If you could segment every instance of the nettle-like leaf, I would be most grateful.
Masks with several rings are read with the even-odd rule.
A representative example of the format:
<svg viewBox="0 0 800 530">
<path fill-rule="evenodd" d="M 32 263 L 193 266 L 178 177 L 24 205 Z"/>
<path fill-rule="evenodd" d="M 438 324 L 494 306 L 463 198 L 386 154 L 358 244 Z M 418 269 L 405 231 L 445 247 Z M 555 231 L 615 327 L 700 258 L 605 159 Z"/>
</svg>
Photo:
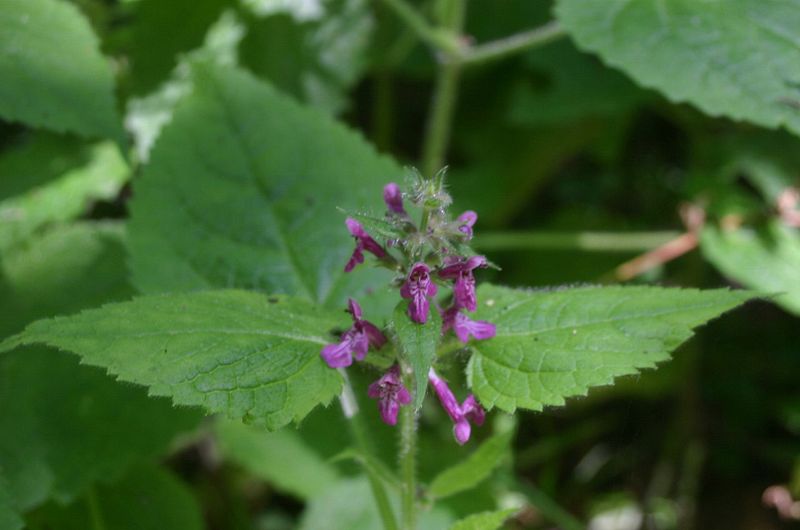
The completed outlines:
<svg viewBox="0 0 800 530">
<path fill-rule="evenodd" d="M 171 397 L 176 404 L 201 406 L 208 410 L 276 429 L 294 420 L 298 421 L 319 403 L 327 403 L 341 388 L 341 375 L 326 366 L 320 355 L 321 346 L 332 340 L 328 332 L 348 325 L 344 315 L 326 312 L 303 300 L 244 291 L 224 290 L 144 297 L 83 312 L 77 315 L 38 321 L 0 345 L 1 350 L 27 343 L 42 343 L 78 353 L 85 363 L 103 367 L 123 380 L 149 386 L 151 395 Z"/>
<path fill-rule="evenodd" d="M 516 513 L 519 509 L 513 508 L 489 512 L 484 512 L 471 515 L 463 519 L 458 521 L 451 526 L 449 530 L 496 530 L 502 526 L 503 522 Z"/>
<path fill-rule="evenodd" d="M 474 353 L 466 370 L 470 385 L 483 405 L 513 412 L 518 408 L 539 410 L 548 405 L 563 405 L 566 397 L 585 395 L 592 386 L 611 384 L 615 377 L 636 373 L 643 368 L 653 368 L 657 363 L 668 359 L 671 352 L 692 335 L 692 329 L 751 298 L 752 294 L 744 291 L 679 289 L 651 287 L 588 287 L 549 291 L 529 291 L 486 285 L 479 289 L 478 298 L 481 302 L 476 317 L 494 322 L 497 327 L 497 337 L 473 344 Z"/>
<path fill-rule="evenodd" d="M 70 501 L 95 482 L 116 480 L 132 463 L 160 456 L 177 434 L 194 428 L 202 416 L 195 410 L 172 407 L 168 400 L 149 398 L 142 388 L 115 382 L 100 369 L 79 365 L 77 359 L 42 347 L 20 349 L 0 355 L 0 470 L 6 478 L 15 505 L 24 511 L 53 497 L 61 502 Z M 133 292 L 127 281 L 121 227 L 111 223 L 81 223 L 56 228 L 32 239 L 29 246 L 3 253 L 2 271 L 5 280 L 0 287 L 0 336 L 17 331 L 34 319 L 130 296 Z"/>
<path fill-rule="evenodd" d="M 223 458 L 238 464 L 259 478 L 267 481 L 281 491 L 287 492 L 301 499 L 311 498 L 332 486 L 338 480 L 338 472 L 332 464 L 324 460 L 312 449 L 307 445 L 296 431 L 287 429 L 272 433 L 236 421 L 220 420 L 215 423 L 214 430 Z"/>
<path fill-rule="evenodd" d="M 54 0 L 0 0 L 0 78 L 0 116 L 6 119 L 60 131 L 69 131 L 92 137 L 105 137 L 119 140 L 123 137 L 121 123 L 115 108 L 113 79 L 110 65 L 99 52 L 97 40 L 87 22 L 76 7 L 66 2 Z"/>
<path fill-rule="evenodd" d="M 146 292 L 178 291 L 218 287 L 236 287 L 293 294 L 334 307 L 344 307 L 348 296 L 360 297 L 371 286 L 386 285 L 389 272 L 364 266 L 352 275 L 342 272 L 354 244 L 344 225 L 344 217 L 336 208 L 382 210 L 380 190 L 387 181 L 402 177 L 403 170 L 389 159 L 379 156 L 363 139 L 318 111 L 304 108 L 253 77 L 234 68 L 206 66 L 195 71 L 195 91 L 180 104 L 171 122 L 162 132 L 152 152 L 150 165 L 135 186 L 129 242 L 135 284 Z"/>
<path fill-rule="evenodd" d="M 447 497 L 471 489 L 487 478 L 491 473 L 510 453 L 510 446 L 513 435 L 513 430 L 503 433 L 494 435 L 483 443 L 479 448 L 462 461 L 438 474 L 431 483 L 429 490 L 430 495 L 436 498 Z"/>
<path fill-rule="evenodd" d="M 441 336 L 442 322 L 440 315 L 435 308 L 430 311 L 427 323 L 423 325 L 413 322 L 408 315 L 408 301 L 403 301 L 396 307 L 393 318 L 393 324 L 402 354 L 412 368 L 414 377 L 413 407 L 418 408 L 423 404 L 428 382 L 428 373 L 432 365 L 438 343 Z"/>
<path fill-rule="evenodd" d="M 795 314 L 800 314 L 800 235 L 796 229 L 788 227 L 776 220 L 760 230 L 750 227 L 745 227 L 729 230 L 710 225 L 706 226 L 701 233 L 700 244 L 704 256 L 724 274 L 749 287 L 768 293 L 775 293 L 774 301 Z"/>
<path fill-rule="evenodd" d="M 706 113 L 716 116 L 722 115 L 770 127 L 784 126 L 796 133 L 800 133 L 800 48 L 797 44 L 800 34 L 800 10 L 795 0 L 730 0 L 723 2 L 688 0 L 636 0 L 610 0 L 601 2 L 594 0 L 557 0 L 556 15 L 582 49 L 597 53 L 609 64 L 623 70 L 644 86 L 658 89 L 673 101 L 693 103 Z"/>
<path fill-rule="evenodd" d="M 115 484 L 99 486 L 91 499 L 87 498 L 67 506 L 52 504 L 35 513 L 29 518 L 32 528 L 47 528 L 53 530 L 83 530 L 91 528 L 104 528 L 110 530 L 201 530 L 205 527 L 200 507 L 191 490 L 171 473 L 152 465 L 138 466 Z"/>
</svg>

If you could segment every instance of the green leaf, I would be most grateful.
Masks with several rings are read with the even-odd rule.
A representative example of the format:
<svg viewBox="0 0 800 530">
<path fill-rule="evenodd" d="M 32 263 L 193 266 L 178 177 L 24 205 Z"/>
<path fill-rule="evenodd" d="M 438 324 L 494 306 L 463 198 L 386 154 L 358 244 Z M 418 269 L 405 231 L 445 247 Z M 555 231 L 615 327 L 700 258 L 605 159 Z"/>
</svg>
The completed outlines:
<svg viewBox="0 0 800 530">
<path fill-rule="evenodd" d="M 23 194 L 60 176 L 72 169 L 86 165 L 89 160 L 89 144 L 79 137 L 72 135 L 61 135 L 42 130 L 25 132 L 23 139 L 14 143 L 12 147 L 4 149 L 0 152 L 0 200 Z"/>
<path fill-rule="evenodd" d="M 467 369 L 469 383 L 481 403 L 488 408 L 496 407 L 512 413 L 517 407 L 540 411 L 546 405 L 563 405 L 566 397 L 586 394 L 590 387 L 611 384 L 614 378 L 635 373 L 644 368 L 654 368 L 658 362 L 667 360 L 671 351 L 692 336 L 692 329 L 753 297 L 744 291 L 679 289 L 651 287 L 589 287 L 547 291 L 529 291 L 486 285 L 479 289 L 478 298 L 481 302 L 475 318 L 488 320 L 498 325 L 496 338 L 473 343 L 474 352 Z"/>
<path fill-rule="evenodd" d="M 800 315 L 800 236 L 796 230 L 783 225 L 778 221 L 774 221 L 760 230 L 749 227 L 743 227 L 733 230 L 727 230 L 711 225 L 706 225 L 702 231 L 700 241 L 701 249 L 705 257 L 724 274 L 748 287 L 767 293 L 775 293 L 774 301 L 793 313 Z"/>
<path fill-rule="evenodd" d="M 167 400 L 149 398 L 143 389 L 115 382 L 99 369 L 79 365 L 76 358 L 44 348 L 22 348 L 0 356 L 0 462 L 18 506 L 24 509 L 31 508 L 52 497 L 62 502 L 70 501 L 94 482 L 116 480 L 132 463 L 161 455 L 177 433 L 193 428 L 200 419 L 197 411 L 189 409 L 173 409 Z"/>
<path fill-rule="evenodd" d="M 340 480 L 334 488 L 310 500 L 300 520 L 297 530 L 375 530 L 383 526 L 366 478 L 360 478 Z M 421 511 L 417 527 L 421 530 L 446 530 L 453 521 L 450 513 L 441 508 L 435 508 L 429 511 Z M 395 513 L 399 513 L 399 497 L 390 492 L 390 500 L 394 508 Z"/>
<path fill-rule="evenodd" d="M 62 501 L 70 500 L 94 482 L 114 480 L 133 462 L 161 455 L 176 434 L 194 427 L 201 417 L 195 410 L 173 408 L 167 400 L 149 398 L 143 389 L 117 383 L 98 369 L 79 365 L 75 358 L 43 348 L 27 348 L 0 355 L 0 465 L 16 503 L 22 509 L 33 507 L 52 497 Z M 82 223 L 53 229 L 32 239 L 29 247 L 4 254 L 2 264 L 7 284 L 0 296 L 0 336 L 18 331 L 30 320 L 130 296 L 132 289 L 128 284 L 123 252 L 121 226 L 109 223 Z"/>
<path fill-rule="evenodd" d="M 3 118 L 53 130 L 75 132 L 85 136 L 109 138 L 120 141 L 123 137 L 122 127 L 115 108 L 113 80 L 110 65 L 98 50 L 98 43 L 88 23 L 74 5 L 56 0 L 0 0 L 0 67 L 0 114 Z"/>
<path fill-rule="evenodd" d="M 490 476 L 491 472 L 506 458 L 510 455 L 510 445 L 513 435 L 513 430 L 503 433 L 494 435 L 488 439 L 475 451 L 464 460 L 437 475 L 433 480 L 429 489 L 430 495 L 435 498 L 447 497 L 474 487 Z"/>
<path fill-rule="evenodd" d="M 376 211 L 382 203 L 381 189 L 388 180 L 396 180 L 403 172 L 392 160 L 378 156 L 360 137 L 316 111 L 302 107 L 239 70 L 221 67 L 206 67 L 195 72 L 195 92 L 181 103 L 171 123 L 164 129 L 152 153 L 149 166 L 135 188 L 130 229 L 131 264 L 136 285 L 146 292 L 190 290 L 214 287 L 237 287 L 293 294 L 334 307 L 344 307 L 347 297 L 364 295 L 370 286 L 386 285 L 390 273 L 363 265 L 348 276 L 342 271 L 354 246 L 338 207 L 357 209 L 373 205 Z"/>
<path fill-rule="evenodd" d="M 393 317 L 393 326 L 396 333 L 402 355 L 412 368 L 414 381 L 413 404 L 416 410 L 422 405 L 428 384 L 428 373 L 431 367 L 435 356 L 438 343 L 441 337 L 442 321 L 438 311 L 432 306 L 427 323 L 419 324 L 412 321 L 408 314 L 409 301 L 401 301 L 396 307 Z"/>
<path fill-rule="evenodd" d="M 504 521 L 516 513 L 518 509 L 513 508 L 490 512 L 484 512 L 471 515 L 463 519 L 458 521 L 450 527 L 450 530 L 496 530 L 501 527 Z"/>
<path fill-rule="evenodd" d="M 141 160 L 147 162 L 150 151 L 161 130 L 171 119 L 176 106 L 186 96 L 192 92 L 194 82 L 191 65 L 196 62 L 205 62 L 223 65 L 234 65 L 238 63 L 237 48 L 245 30 L 238 17 L 231 11 L 225 11 L 208 30 L 201 46 L 183 55 L 167 80 L 151 93 L 139 98 L 132 98 L 128 101 L 125 122 L 126 128 L 133 134 L 136 151 Z"/>
<path fill-rule="evenodd" d="M 508 118 L 510 122 L 516 125 L 540 126 L 545 125 L 561 125 L 565 122 L 588 118 L 619 115 L 630 111 L 651 97 L 650 93 L 639 88 L 625 76 L 602 65 L 595 57 L 576 50 L 574 44 L 565 40 L 532 51 L 525 58 L 526 66 L 535 73 L 545 73 L 549 78 L 549 82 L 536 84 L 528 76 L 517 81 L 513 88 Z"/>
<path fill-rule="evenodd" d="M 235 462 L 259 478 L 273 484 L 277 489 L 291 494 L 301 499 L 307 499 L 321 493 L 333 485 L 338 479 L 338 474 L 335 468 L 307 446 L 297 432 L 286 429 L 272 433 L 234 421 L 221 420 L 216 423 L 214 429 L 222 456 L 226 459 Z"/>
<path fill-rule="evenodd" d="M 623 70 L 644 86 L 657 89 L 675 102 L 690 102 L 712 116 L 722 115 L 774 128 L 783 126 L 800 134 L 800 48 L 797 43 L 800 36 L 800 11 L 793 0 L 729 0 L 725 2 L 699 2 L 695 0 L 636 0 L 612 0 L 601 2 L 594 0 L 557 0 L 556 15 L 582 49 L 597 53 L 609 64 Z"/>
<path fill-rule="evenodd" d="M 242 64 L 258 75 L 267 79 L 283 91 L 331 114 L 339 113 L 348 107 L 347 93 L 365 72 L 373 24 L 368 0 L 327 0 L 315 3 L 318 9 L 296 12 L 292 15 L 275 12 L 282 7 L 292 9 L 291 2 L 251 2 L 256 16 L 250 17 L 247 34 L 241 45 Z"/>
<path fill-rule="evenodd" d="M 13 497 L 8 489 L 8 485 L 2 474 L 0 474 L 0 529 L 7 530 L 17 530 L 23 528 L 24 524 L 19 514 L 15 508 Z"/>
<path fill-rule="evenodd" d="M 104 485 L 89 493 L 86 498 L 67 507 L 50 505 L 31 516 L 32 527 L 59 530 L 83 530 L 91 528 L 109 530 L 201 530 L 205 527 L 200 507 L 191 490 L 171 473 L 151 465 L 137 467 L 116 484 Z"/>
<path fill-rule="evenodd" d="M 333 340 L 328 331 L 346 326 L 344 316 L 327 313 L 302 300 L 242 291 L 215 291 L 142 297 L 128 302 L 112 304 L 76 315 L 35 322 L 18 335 L 0 344 L 0 351 L 25 343 L 43 343 L 78 353 L 85 363 L 103 367 L 123 380 L 149 386 L 151 395 L 171 397 L 177 405 L 200 405 L 210 412 L 221 412 L 232 418 L 244 419 L 272 430 L 302 418 L 319 403 L 327 403 L 341 388 L 341 376 L 320 358 L 320 347 Z"/>
<path fill-rule="evenodd" d="M 29 240 L 27 245 L 3 253 L 0 264 L 8 285 L 0 290 L 0 338 L 16 332 L 35 319 L 78 310 L 113 300 L 121 300 L 133 295 L 133 290 L 127 280 L 123 242 L 124 231 L 121 224 L 112 222 L 94 223 L 84 222 L 52 227 L 38 234 Z"/>
<path fill-rule="evenodd" d="M 141 94 L 151 91 L 166 79 L 176 64 L 179 54 L 190 51 L 200 46 L 209 28 L 220 16 L 226 7 L 234 7 L 236 2 L 231 0 L 141 0 L 133 4 L 136 10 L 130 27 L 131 39 L 130 59 L 132 72 L 130 82 L 133 92 Z"/>
<path fill-rule="evenodd" d="M 73 169 L 53 181 L 28 191 L 23 195 L 0 201 L 0 249 L 6 249 L 19 243 L 47 224 L 70 220 L 84 213 L 93 201 L 110 199 L 116 196 L 129 176 L 129 170 L 116 145 L 110 142 L 104 142 L 92 147 L 89 163 L 84 167 Z"/>
</svg>

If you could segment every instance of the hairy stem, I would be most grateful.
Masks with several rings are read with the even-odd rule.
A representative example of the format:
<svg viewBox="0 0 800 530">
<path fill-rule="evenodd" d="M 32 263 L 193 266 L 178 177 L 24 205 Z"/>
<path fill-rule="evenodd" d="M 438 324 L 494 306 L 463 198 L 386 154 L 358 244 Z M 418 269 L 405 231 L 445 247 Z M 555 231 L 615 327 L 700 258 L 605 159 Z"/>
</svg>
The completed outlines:
<svg viewBox="0 0 800 530">
<path fill-rule="evenodd" d="M 402 491 L 402 530 L 416 530 L 416 438 L 417 434 L 416 413 L 412 406 L 401 407 L 401 438 L 400 457 L 401 479 L 403 484 Z"/>
<path fill-rule="evenodd" d="M 462 64 L 466 66 L 484 63 L 505 58 L 511 55 L 539 47 L 545 45 L 566 35 L 564 28 L 556 21 L 551 21 L 543 26 L 491 42 L 475 46 L 465 52 L 461 60 Z"/>
<path fill-rule="evenodd" d="M 422 151 L 422 161 L 423 175 L 430 178 L 443 166 L 449 140 L 452 121 L 458 95 L 459 81 L 461 66 L 461 52 L 459 48 L 454 52 L 443 56 L 436 79 Z M 458 36 L 463 29 L 466 8 L 464 0 L 453 0 L 452 9 L 449 17 L 444 21 L 447 30 Z"/>
<path fill-rule="evenodd" d="M 370 455 L 371 451 L 361 418 L 356 398 L 351 385 L 344 369 L 339 369 L 344 381 L 343 389 L 339 399 L 344 414 L 348 421 L 352 438 L 357 448 L 365 455 Z M 371 490 L 385 530 L 398 530 L 397 520 L 393 511 L 387 494 L 381 479 L 367 467 L 366 471 Z"/>
</svg>

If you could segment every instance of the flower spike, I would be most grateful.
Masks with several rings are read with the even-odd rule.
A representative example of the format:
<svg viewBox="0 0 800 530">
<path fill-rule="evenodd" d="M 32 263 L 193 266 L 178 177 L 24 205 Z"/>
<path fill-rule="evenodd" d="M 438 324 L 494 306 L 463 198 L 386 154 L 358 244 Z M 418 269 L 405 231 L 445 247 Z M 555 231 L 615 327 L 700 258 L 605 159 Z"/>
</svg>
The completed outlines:
<svg viewBox="0 0 800 530">
<path fill-rule="evenodd" d="M 364 359 L 370 346 L 380 348 L 386 343 L 387 339 L 379 329 L 371 323 L 362 319 L 362 311 L 360 306 L 352 297 L 348 303 L 348 312 L 352 315 L 354 323 L 351 328 L 342 335 L 339 344 L 329 344 L 322 348 L 320 353 L 324 361 L 332 368 L 346 367 L 351 365 L 354 357 L 359 361 Z"/>
<path fill-rule="evenodd" d="M 383 258 L 387 255 L 385 250 L 370 236 L 359 222 L 349 217 L 344 220 L 348 230 L 356 240 L 356 246 L 351 257 L 348 261 L 344 268 L 345 272 L 350 272 L 359 264 L 364 262 L 363 250 L 373 253 L 378 258 Z"/>
<path fill-rule="evenodd" d="M 377 399 L 382 420 L 389 425 L 396 425 L 400 406 L 407 405 L 411 402 L 411 396 L 409 392 L 402 383 L 399 367 L 395 364 L 379 379 L 371 384 L 368 388 L 368 396 L 373 399 Z"/>
<path fill-rule="evenodd" d="M 477 426 L 482 425 L 485 419 L 485 412 L 472 393 L 467 397 L 462 405 L 459 405 L 455 397 L 446 382 L 440 378 L 433 368 L 430 368 L 428 376 L 429 380 L 443 407 L 454 423 L 453 431 L 454 437 L 461 446 L 468 441 L 471 435 L 471 428 L 470 421 Z"/>
<path fill-rule="evenodd" d="M 443 268 L 439 271 L 439 277 L 446 279 L 454 279 L 454 298 L 457 305 L 471 311 L 475 311 L 477 307 L 477 303 L 475 287 L 475 279 L 473 273 L 473 269 L 487 267 L 488 263 L 484 256 L 473 256 L 467 259 L 462 259 L 448 265 Z"/>
<path fill-rule="evenodd" d="M 419 262 L 413 265 L 400 292 L 402 297 L 410 300 L 408 311 L 410 318 L 415 322 L 422 324 L 427 322 L 429 311 L 429 297 L 434 297 L 437 293 L 437 286 L 431 281 L 430 274 L 430 269 L 425 263 Z"/>
<path fill-rule="evenodd" d="M 403 204 L 402 194 L 399 187 L 396 183 L 392 182 L 385 186 L 383 192 L 383 197 L 389 211 L 395 214 L 406 215 Z"/>
</svg>

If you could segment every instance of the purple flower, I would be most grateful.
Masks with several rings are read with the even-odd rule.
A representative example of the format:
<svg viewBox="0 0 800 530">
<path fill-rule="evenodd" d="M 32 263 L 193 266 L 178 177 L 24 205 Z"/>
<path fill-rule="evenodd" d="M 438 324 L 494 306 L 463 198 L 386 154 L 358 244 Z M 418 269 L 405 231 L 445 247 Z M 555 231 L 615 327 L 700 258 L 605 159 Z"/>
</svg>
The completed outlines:
<svg viewBox="0 0 800 530">
<path fill-rule="evenodd" d="M 411 401 L 411 395 L 402 382 L 398 365 L 395 364 L 379 379 L 371 384 L 368 388 L 368 397 L 375 399 L 379 399 L 378 404 L 382 419 L 386 423 L 390 425 L 396 425 L 400 405 L 408 405 Z"/>
<path fill-rule="evenodd" d="M 476 311 L 477 305 L 475 287 L 475 279 L 473 273 L 474 269 L 480 267 L 484 268 L 488 265 L 486 258 L 482 256 L 473 256 L 465 260 L 460 260 L 446 266 L 439 271 L 439 277 L 446 279 L 454 279 L 454 298 L 457 305 L 471 311 Z"/>
<path fill-rule="evenodd" d="M 440 378 L 436 372 L 431 368 L 428 375 L 429 380 L 443 407 L 454 423 L 453 432 L 456 440 L 461 446 L 469 440 L 471 433 L 471 427 L 470 422 L 478 426 L 482 425 L 485 419 L 485 412 L 472 394 L 467 397 L 462 405 L 459 405 L 455 397 L 446 382 Z"/>
<path fill-rule="evenodd" d="M 466 344 L 469 340 L 470 335 L 479 340 L 489 339 L 496 335 L 496 326 L 491 322 L 480 320 L 481 321 L 471 319 L 461 311 L 457 304 L 443 312 L 443 333 L 453 328 L 453 330 L 460 341 Z"/>
<path fill-rule="evenodd" d="M 430 269 L 425 263 L 419 262 L 413 265 L 400 292 L 402 297 L 410 300 L 408 311 L 410 318 L 415 322 L 423 324 L 427 321 L 429 310 L 429 304 L 428 297 L 434 297 L 437 293 L 437 286 L 431 281 L 430 274 Z"/>
<path fill-rule="evenodd" d="M 477 220 L 477 213 L 473 211 L 469 210 L 461 214 L 457 219 L 460 224 L 458 229 L 465 235 L 467 241 L 471 240 L 473 236 L 473 227 Z"/>
<path fill-rule="evenodd" d="M 406 213 L 403 206 L 402 194 L 399 187 L 396 183 L 392 182 L 385 186 L 383 192 L 383 198 L 390 212 L 398 214 L 405 215 Z"/>
<path fill-rule="evenodd" d="M 362 310 L 358 303 L 351 298 L 348 303 L 348 311 L 353 317 L 353 326 L 341 336 L 340 342 L 336 344 L 329 344 L 322 348 L 321 355 L 324 361 L 332 368 L 346 367 L 352 365 L 354 355 L 357 361 L 363 360 L 367 353 L 370 345 L 380 349 L 387 339 L 379 329 L 371 323 L 362 319 Z"/>
<path fill-rule="evenodd" d="M 359 222 L 349 217 L 345 221 L 348 230 L 356 239 L 356 246 L 351 257 L 344 268 L 345 272 L 350 272 L 357 265 L 364 262 L 363 250 L 373 253 L 377 258 L 382 258 L 386 256 L 386 251 L 370 236 Z"/>
</svg>

